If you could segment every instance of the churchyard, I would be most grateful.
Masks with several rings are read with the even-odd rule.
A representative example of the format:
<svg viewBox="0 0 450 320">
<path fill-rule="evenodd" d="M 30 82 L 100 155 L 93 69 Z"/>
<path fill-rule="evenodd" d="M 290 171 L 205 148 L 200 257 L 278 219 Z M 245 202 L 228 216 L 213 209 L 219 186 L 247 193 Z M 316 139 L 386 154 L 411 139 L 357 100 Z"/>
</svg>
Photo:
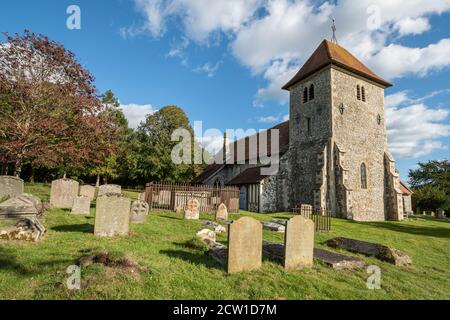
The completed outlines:
<svg viewBox="0 0 450 320">
<path fill-rule="evenodd" d="M 450 299 L 450 258 L 447 253 L 450 242 L 450 220 L 419 216 L 400 222 L 383 222 L 361 223 L 339 219 L 331 219 L 332 229 L 328 232 L 313 232 L 311 221 L 289 213 L 257 214 L 247 212 L 227 213 L 222 206 L 217 214 L 220 227 L 212 223 L 216 218 L 214 214 L 201 213 L 198 220 L 195 213 L 198 203 L 190 202 L 184 212 L 150 212 L 146 218 L 141 215 L 148 208 L 133 205 L 131 212 L 132 219 L 124 221 L 121 211 L 142 196 L 140 192 L 113 188 L 105 191 L 106 202 L 92 200 L 88 213 L 72 212 L 74 208 L 51 208 L 46 204 L 52 202 L 54 197 L 49 184 L 25 184 L 24 192 L 35 195 L 43 202 L 45 212 L 40 220 L 47 232 L 38 242 L 0 240 L 0 298 L 7 299 L 290 299 Z M 396 249 L 411 258 L 411 264 L 398 266 L 371 256 L 353 253 L 345 238 L 378 243 Z M 349 257 L 364 265 L 352 270 L 334 269 L 319 259 L 312 260 L 313 241 L 316 255 L 324 250 Z M 73 290 L 66 285 L 72 275 L 70 266 L 81 265 L 81 288 Z M 264 228 L 260 222 L 286 221 L 286 234 Z M 381 289 L 369 288 L 368 284 L 374 265 L 380 269 Z M 114 213 L 113 228 L 103 229 L 102 214 L 105 210 Z M 84 190 L 77 205 L 81 212 L 90 200 L 89 190 Z M 227 268 L 220 259 L 227 245 L 235 252 L 230 255 Z M 230 243 L 227 233 L 228 226 L 225 220 L 234 221 L 230 226 Z M 207 229 L 206 224 L 212 224 L 216 233 Z M 7 222 L 0 220 L 0 226 L 4 228 Z M 211 248 L 217 249 L 216 255 L 211 254 Z M 302 250 L 297 248 L 296 243 L 302 243 Z M 283 250 L 286 241 L 286 259 Z M 129 223 L 129 228 L 121 229 Z"/>
</svg>

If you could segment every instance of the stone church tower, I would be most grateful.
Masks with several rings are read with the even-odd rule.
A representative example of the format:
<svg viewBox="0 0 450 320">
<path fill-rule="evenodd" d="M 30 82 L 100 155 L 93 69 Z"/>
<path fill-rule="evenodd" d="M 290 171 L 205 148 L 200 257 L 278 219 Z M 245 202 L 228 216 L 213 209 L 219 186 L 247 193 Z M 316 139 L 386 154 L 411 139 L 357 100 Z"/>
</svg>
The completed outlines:
<svg viewBox="0 0 450 320">
<path fill-rule="evenodd" d="M 300 204 L 311 204 L 317 208 L 328 208 L 338 217 L 363 221 L 402 220 L 403 216 L 403 206 L 399 175 L 396 171 L 394 161 L 387 148 L 387 135 L 384 104 L 384 90 L 392 85 L 371 71 L 345 49 L 334 43 L 324 40 L 298 73 L 282 88 L 290 92 L 290 112 L 288 166 L 289 176 L 289 206 L 294 207 Z"/>
</svg>

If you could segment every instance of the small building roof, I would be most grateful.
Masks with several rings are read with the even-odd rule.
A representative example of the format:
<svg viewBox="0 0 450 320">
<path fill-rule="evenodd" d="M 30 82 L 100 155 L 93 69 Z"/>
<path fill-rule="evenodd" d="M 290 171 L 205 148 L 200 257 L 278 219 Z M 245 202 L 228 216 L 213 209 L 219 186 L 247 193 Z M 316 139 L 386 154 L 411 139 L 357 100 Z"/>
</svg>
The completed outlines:
<svg viewBox="0 0 450 320">
<path fill-rule="evenodd" d="M 334 43 L 327 40 L 324 40 L 312 55 L 306 62 L 300 70 L 282 89 L 289 91 L 292 86 L 308 77 L 326 66 L 333 65 L 340 67 L 377 83 L 384 87 L 390 87 L 393 85 L 377 75 L 344 48 Z"/>
<path fill-rule="evenodd" d="M 251 168 L 247 169 L 233 179 L 229 182 L 228 181 L 227 185 L 238 185 L 255 184 L 259 183 L 263 180 L 269 176 L 265 175 L 261 175 L 261 168 L 263 167 L 253 167 L 255 168 Z"/>
<path fill-rule="evenodd" d="M 400 188 L 402 192 L 403 195 L 412 195 L 413 193 L 413 191 L 402 181 L 400 181 Z"/>
</svg>

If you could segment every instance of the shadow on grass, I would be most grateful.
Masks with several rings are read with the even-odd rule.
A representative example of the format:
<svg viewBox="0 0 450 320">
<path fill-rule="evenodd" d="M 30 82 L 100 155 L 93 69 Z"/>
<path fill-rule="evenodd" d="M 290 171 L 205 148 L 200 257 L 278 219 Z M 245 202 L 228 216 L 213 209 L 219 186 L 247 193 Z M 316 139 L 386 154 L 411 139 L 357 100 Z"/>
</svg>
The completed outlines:
<svg viewBox="0 0 450 320">
<path fill-rule="evenodd" d="M 167 219 L 178 220 L 185 220 L 181 217 L 174 216 L 158 215 L 158 216 L 158 217 Z"/>
<path fill-rule="evenodd" d="M 5 270 L 13 271 L 18 274 L 21 275 L 25 275 L 29 274 L 33 272 L 33 270 L 28 268 L 24 266 L 20 263 L 18 262 L 17 255 L 12 252 L 14 251 L 4 248 L 0 247 L 0 269 Z"/>
<path fill-rule="evenodd" d="M 203 265 L 208 268 L 221 270 L 222 272 L 226 270 L 217 262 L 203 253 L 192 253 L 180 250 L 162 250 L 158 253 L 166 255 L 170 257 L 175 258 L 189 262 L 198 265 Z"/>
<path fill-rule="evenodd" d="M 392 223 L 378 222 L 372 222 L 366 224 L 372 226 L 379 228 L 381 228 L 396 232 L 406 233 L 410 234 L 442 238 L 450 238 L 450 229 L 448 228 L 435 227 L 415 226 L 399 224 Z"/>
<path fill-rule="evenodd" d="M 94 231 L 94 226 L 91 224 L 86 224 L 88 223 L 84 224 L 64 225 L 52 227 L 51 230 L 59 232 L 67 232 L 86 233 L 93 233 Z"/>
</svg>

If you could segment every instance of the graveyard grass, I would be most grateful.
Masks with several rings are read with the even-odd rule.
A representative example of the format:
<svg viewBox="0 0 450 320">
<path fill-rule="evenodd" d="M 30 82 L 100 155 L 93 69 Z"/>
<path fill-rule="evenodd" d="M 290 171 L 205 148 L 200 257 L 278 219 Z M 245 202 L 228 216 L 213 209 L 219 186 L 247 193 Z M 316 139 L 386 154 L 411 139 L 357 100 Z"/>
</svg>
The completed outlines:
<svg viewBox="0 0 450 320">
<path fill-rule="evenodd" d="M 450 299 L 450 258 L 448 254 L 450 239 L 450 220 L 439 221 L 429 218 L 399 222 L 373 223 L 360 223 L 333 219 L 333 232 L 316 235 L 316 245 L 320 248 L 323 241 L 338 236 L 342 236 L 382 243 L 396 248 L 413 257 L 414 266 L 406 268 L 399 268 L 372 258 L 360 256 L 369 265 L 378 265 L 382 271 L 382 290 L 370 290 L 365 286 L 368 275 L 365 270 L 355 272 L 335 271 L 316 262 L 313 268 L 286 273 L 278 263 L 264 261 L 261 269 L 257 271 L 228 275 L 222 267 L 205 254 L 205 247 L 198 241 L 194 240 L 196 232 L 203 229 L 200 221 L 184 221 L 181 216 L 174 213 L 151 213 L 145 225 L 131 225 L 131 236 L 127 238 L 102 239 L 93 236 L 95 208 L 91 207 L 91 217 L 71 216 L 67 210 L 47 210 L 45 225 L 49 232 L 41 243 L 0 242 L 0 298 L 5 299 L 235 299 Z M 139 275 L 113 270 L 102 265 L 94 265 L 82 270 L 83 290 L 71 291 L 66 288 L 67 267 L 76 263 L 81 256 L 103 249 L 117 256 L 128 256 L 144 268 Z M 50 189 L 48 185 L 26 185 L 26 191 L 48 201 Z M 287 213 L 267 215 L 242 213 L 260 220 L 286 219 L 291 216 Z M 282 243 L 282 234 L 264 231 L 264 240 Z M 125 191 L 130 196 L 137 198 L 137 192 Z M 202 214 L 200 218 L 213 220 L 212 216 Z M 226 243 L 226 236 L 221 235 L 218 241 Z M 232 214 L 231 219 L 239 218 Z"/>
</svg>

